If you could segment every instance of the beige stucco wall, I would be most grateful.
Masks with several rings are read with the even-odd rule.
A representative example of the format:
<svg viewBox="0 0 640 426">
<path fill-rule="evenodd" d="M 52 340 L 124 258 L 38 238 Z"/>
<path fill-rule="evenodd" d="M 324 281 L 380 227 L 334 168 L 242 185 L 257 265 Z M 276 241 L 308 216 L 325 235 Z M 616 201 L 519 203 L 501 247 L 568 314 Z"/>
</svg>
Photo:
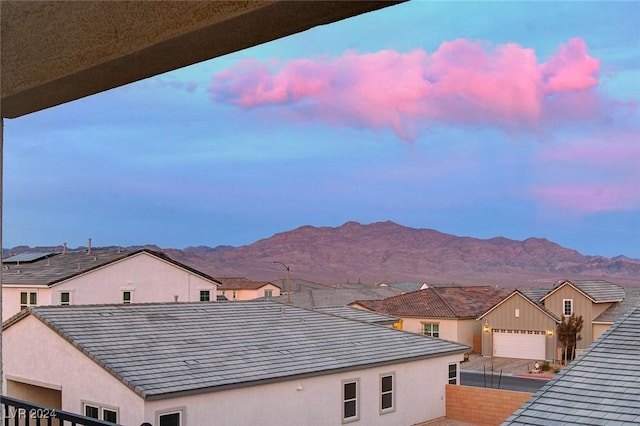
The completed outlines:
<svg viewBox="0 0 640 426">
<path fill-rule="evenodd" d="M 268 284 L 258 289 L 238 290 L 230 290 L 228 289 L 222 290 L 218 290 L 216 295 L 224 295 L 229 300 L 254 300 L 260 298 L 264 297 L 265 290 L 272 290 L 272 297 L 280 296 L 280 288 L 272 284 Z M 233 297 L 234 291 L 235 291 L 235 299 Z"/>
<path fill-rule="evenodd" d="M 220 424 L 247 425 L 330 424 L 341 424 L 342 380 L 359 379 L 359 393 L 360 424 L 373 425 L 409 425 L 445 416 L 445 387 L 448 381 L 448 364 L 462 361 L 461 354 L 303 379 L 184 397 L 145 402 L 128 388 L 33 316 L 28 316 L 6 330 L 3 337 L 4 381 L 8 378 L 12 380 L 62 390 L 62 410 L 81 413 L 83 401 L 118 408 L 120 424 L 137 426 L 145 421 L 156 424 L 156 413 L 176 408 L 184 408 L 185 425 L 193 425 Z M 380 374 L 395 373 L 395 411 L 384 415 L 379 414 L 379 386 Z"/>
<path fill-rule="evenodd" d="M 3 321 L 20 311 L 20 291 L 38 291 L 38 305 L 56 305 L 60 303 L 60 292 L 70 292 L 71 304 L 89 304 L 122 303 L 122 291 L 132 291 L 132 303 L 167 302 L 174 301 L 174 296 L 178 296 L 179 302 L 199 301 L 199 290 L 210 290 L 211 300 L 215 301 L 217 286 L 210 281 L 168 262 L 146 253 L 142 252 L 81 275 L 50 287 L 29 288 L 3 287 Z"/>
<path fill-rule="evenodd" d="M 435 323 L 439 324 L 440 338 L 445 340 L 458 341 L 460 333 L 458 325 L 459 321 L 454 319 L 434 318 L 401 317 L 403 324 L 403 330 L 419 334 L 422 334 L 423 330 L 423 323 Z"/>
<path fill-rule="evenodd" d="M 605 332 L 610 328 L 612 324 L 610 322 L 609 324 L 603 323 L 594 323 L 593 326 L 593 337 L 594 341 L 596 340 Z"/>
<path fill-rule="evenodd" d="M 77 349 L 37 319 L 30 315 L 3 331 L 3 384 L 7 390 L 7 379 L 54 389 L 60 389 L 62 394 L 61 410 L 82 414 L 82 405 L 84 401 L 118 407 L 120 423 L 124 425 L 140 425 L 144 408 L 142 400 L 102 368 L 85 356 Z"/>
<path fill-rule="evenodd" d="M 185 418 L 189 425 L 202 425 L 213 424 L 212 420 L 221 425 L 247 426 L 318 425 L 340 425 L 342 420 L 342 380 L 359 379 L 359 400 L 360 420 L 353 424 L 366 425 L 410 425 L 445 416 L 445 388 L 448 378 L 448 363 L 458 363 L 463 355 L 455 355 L 436 359 L 418 361 L 310 378 L 166 400 L 147 402 L 144 420 L 155 424 L 157 413 L 168 409 L 184 407 Z M 380 374 L 394 373 L 396 390 L 395 400 L 396 408 L 394 412 L 383 414 L 379 413 L 379 386 Z"/>
</svg>

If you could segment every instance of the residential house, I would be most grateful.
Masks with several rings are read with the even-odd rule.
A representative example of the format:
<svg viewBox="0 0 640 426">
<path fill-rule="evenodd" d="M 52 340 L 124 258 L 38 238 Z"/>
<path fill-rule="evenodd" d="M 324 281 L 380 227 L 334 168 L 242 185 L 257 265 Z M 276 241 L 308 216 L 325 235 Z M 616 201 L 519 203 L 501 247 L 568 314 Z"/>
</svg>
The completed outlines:
<svg viewBox="0 0 640 426">
<path fill-rule="evenodd" d="M 640 349 L 640 305 L 636 305 L 619 318 L 617 322 L 583 352 L 579 357 L 566 367 L 505 421 L 502 425 L 611 425 L 628 426 L 640 424 Z"/>
<path fill-rule="evenodd" d="M 315 310 L 328 314 L 335 315 L 347 318 L 384 326 L 396 327 L 400 319 L 392 316 L 350 307 L 348 306 L 335 306 L 333 307 L 323 307 L 315 308 Z"/>
<path fill-rule="evenodd" d="M 477 318 L 483 325 L 482 352 L 483 356 L 491 356 L 515 358 L 556 360 L 561 358 L 558 349 L 556 330 L 563 317 L 568 317 L 573 313 L 583 317 L 584 325 L 581 334 L 582 339 L 576 343 L 578 353 L 592 343 L 610 324 L 605 321 L 614 313 L 613 309 L 626 299 L 625 289 L 615 284 L 602 280 L 560 280 L 551 289 L 517 289 Z"/>
<path fill-rule="evenodd" d="M 316 308 L 326 308 L 340 306 L 346 306 L 350 303 L 356 300 L 364 300 L 379 299 L 397 295 L 398 293 L 387 287 L 381 287 L 355 283 L 332 285 L 304 282 L 301 285 L 299 279 L 296 286 L 292 286 L 292 293 L 288 299 L 287 296 L 281 296 L 275 300 L 284 302 L 290 299 L 291 304 L 296 306 L 315 309 Z"/>
<path fill-rule="evenodd" d="M 217 424 L 228 425 L 305 425 L 355 423 L 366 425 L 412 425 L 445 416 L 445 384 L 459 383 L 459 368 L 466 346 L 356 320 L 264 300 L 229 303 L 184 303 L 53 306 L 30 307 L 3 324 L 4 385 L 8 396 L 45 404 L 66 411 L 83 413 L 127 425 L 137 425 L 148 422 L 156 426 Z"/>
<path fill-rule="evenodd" d="M 430 286 L 425 282 L 401 282 L 389 281 L 385 281 L 377 284 L 381 287 L 388 287 L 392 289 L 398 293 L 403 293 L 426 289 Z"/>
<path fill-rule="evenodd" d="M 505 294 L 504 290 L 490 286 L 440 286 L 407 293 L 380 300 L 358 300 L 350 304 L 349 306 L 385 314 L 400 318 L 403 330 L 457 342 L 470 346 L 473 352 L 480 352 L 481 346 L 481 325 L 476 319 L 480 314 L 503 298 Z"/>
<path fill-rule="evenodd" d="M 172 259 L 160 252 L 147 249 L 128 250 L 118 249 L 89 249 L 57 253 L 27 253 L 3 259 L 2 287 L 3 321 L 30 306 L 117 303 L 137 303 L 179 301 L 214 301 L 219 282 L 207 275 Z"/>
<path fill-rule="evenodd" d="M 217 277 L 216 280 L 221 283 L 218 289 L 218 296 L 222 296 L 231 301 L 242 300 L 252 300 L 260 298 L 270 298 L 280 296 L 281 291 L 280 287 L 271 282 L 259 281 L 252 281 L 243 277 Z"/>
</svg>

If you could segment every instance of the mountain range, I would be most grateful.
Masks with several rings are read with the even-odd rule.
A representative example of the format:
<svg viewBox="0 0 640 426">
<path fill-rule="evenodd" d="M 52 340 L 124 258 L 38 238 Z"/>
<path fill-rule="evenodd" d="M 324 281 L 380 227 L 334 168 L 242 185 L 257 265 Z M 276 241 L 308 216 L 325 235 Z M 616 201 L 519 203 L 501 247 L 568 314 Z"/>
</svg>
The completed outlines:
<svg viewBox="0 0 640 426">
<path fill-rule="evenodd" d="M 215 247 L 198 246 L 179 249 L 143 246 L 161 250 L 176 260 L 216 277 L 241 276 L 260 281 L 275 281 L 286 277 L 285 265 L 289 266 L 292 279 L 311 281 L 331 285 L 340 283 L 423 282 L 436 284 L 493 285 L 506 287 L 535 286 L 548 286 L 559 279 L 605 279 L 624 286 L 640 287 L 640 260 L 619 256 L 612 258 L 584 255 L 545 239 L 534 238 L 518 241 L 500 237 L 485 239 L 456 236 L 429 229 L 410 228 L 388 221 L 364 225 L 356 222 L 348 222 L 338 227 L 324 227 L 304 226 L 240 247 L 219 246 Z M 25 251 L 25 246 L 4 251 L 9 254 Z"/>
</svg>

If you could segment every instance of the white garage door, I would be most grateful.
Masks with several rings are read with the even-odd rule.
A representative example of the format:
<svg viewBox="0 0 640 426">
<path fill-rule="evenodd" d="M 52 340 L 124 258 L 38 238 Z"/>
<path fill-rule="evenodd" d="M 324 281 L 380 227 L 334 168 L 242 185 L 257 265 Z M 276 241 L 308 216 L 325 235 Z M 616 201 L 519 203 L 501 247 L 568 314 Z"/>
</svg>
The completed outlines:
<svg viewBox="0 0 640 426">
<path fill-rule="evenodd" d="M 493 335 L 493 342 L 495 351 L 494 356 L 498 357 L 515 358 L 537 360 L 545 360 L 545 331 L 499 330 L 495 329 Z"/>
</svg>

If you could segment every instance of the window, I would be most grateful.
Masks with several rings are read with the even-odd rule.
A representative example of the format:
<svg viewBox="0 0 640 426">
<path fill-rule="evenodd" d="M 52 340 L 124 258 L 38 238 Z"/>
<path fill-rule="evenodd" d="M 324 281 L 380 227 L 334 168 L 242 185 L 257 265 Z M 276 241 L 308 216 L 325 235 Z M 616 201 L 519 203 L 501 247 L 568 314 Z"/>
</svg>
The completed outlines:
<svg viewBox="0 0 640 426">
<path fill-rule="evenodd" d="M 359 420 L 358 399 L 358 380 L 352 380 L 343 382 L 343 423 Z"/>
<path fill-rule="evenodd" d="M 201 302 L 208 301 L 210 301 L 210 291 L 208 290 L 200 290 L 200 295 L 199 297 Z"/>
<path fill-rule="evenodd" d="M 130 291 L 123 291 L 122 294 L 122 303 L 125 304 L 130 304 L 132 301 L 132 292 Z"/>
<path fill-rule="evenodd" d="M 84 410 L 85 416 L 113 423 L 118 423 L 118 412 L 116 408 L 110 407 L 104 407 L 97 404 L 84 403 Z"/>
<path fill-rule="evenodd" d="M 159 426 L 182 426 L 182 410 L 176 410 L 178 411 L 166 412 L 158 415 L 158 422 Z"/>
<path fill-rule="evenodd" d="M 380 403 L 380 412 L 383 413 L 394 411 L 395 407 L 394 400 L 394 374 L 383 374 L 380 378 L 380 392 L 381 396 Z"/>
<path fill-rule="evenodd" d="M 61 292 L 60 295 L 60 305 L 69 305 L 70 303 L 70 293 L 68 292 Z"/>
<path fill-rule="evenodd" d="M 448 383 L 453 385 L 457 384 L 457 364 L 453 363 L 455 364 L 449 364 L 448 369 Z"/>
<path fill-rule="evenodd" d="M 273 297 L 273 290 L 265 290 L 264 292 L 264 296 L 265 298 L 269 298 Z"/>
<path fill-rule="evenodd" d="M 439 338 L 440 337 L 439 328 L 439 324 L 435 323 L 423 323 L 423 335 Z"/>
<path fill-rule="evenodd" d="M 571 299 L 564 299 L 563 302 L 563 315 L 566 316 L 571 316 L 573 312 L 573 300 Z"/>
<path fill-rule="evenodd" d="M 29 306 L 36 306 L 37 304 L 37 293 L 35 292 L 21 292 L 20 295 L 20 306 L 21 310 L 25 309 Z"/>
</svg>

